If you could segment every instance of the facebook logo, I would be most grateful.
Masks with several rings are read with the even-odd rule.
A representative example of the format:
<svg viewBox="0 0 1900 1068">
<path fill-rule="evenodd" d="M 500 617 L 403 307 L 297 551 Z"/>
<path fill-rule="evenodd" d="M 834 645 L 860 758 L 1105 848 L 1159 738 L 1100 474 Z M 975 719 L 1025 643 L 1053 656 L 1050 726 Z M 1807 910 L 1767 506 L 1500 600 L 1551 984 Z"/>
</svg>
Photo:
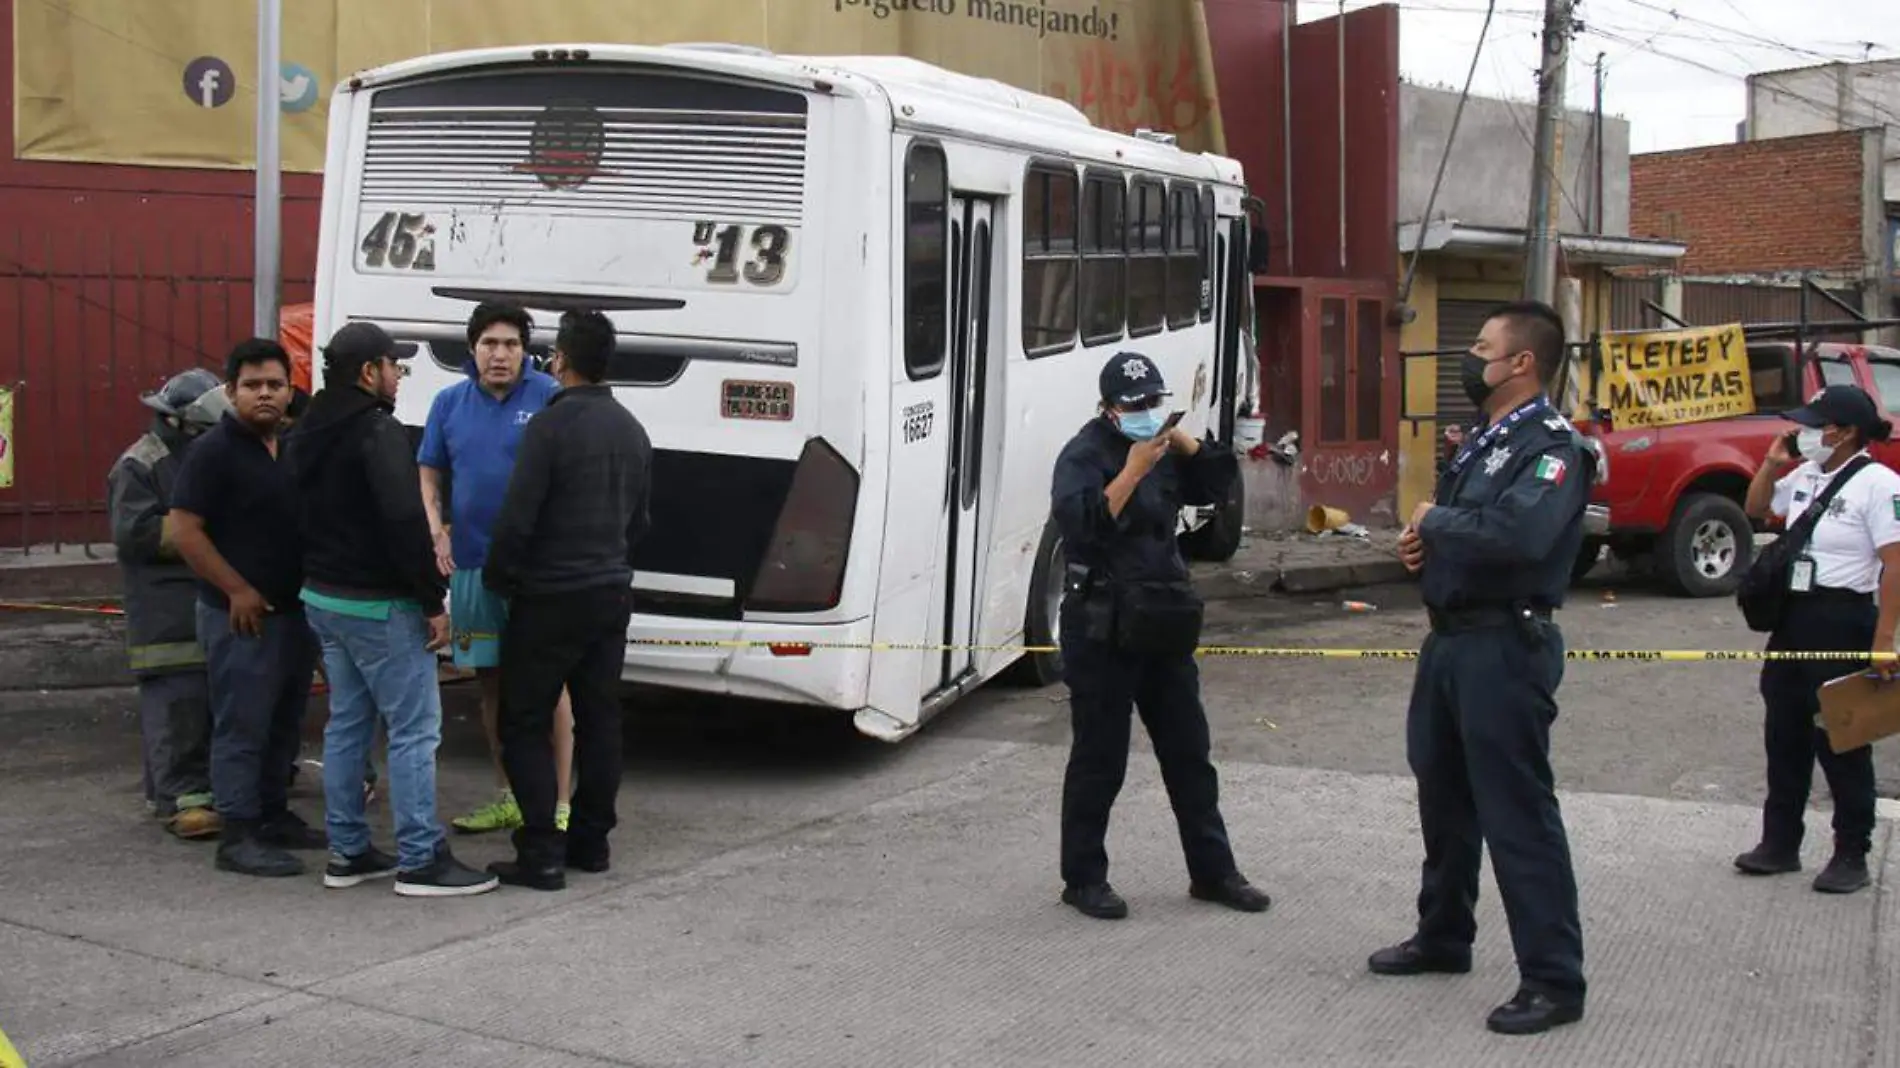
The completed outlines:
<svg viewBox="0 0 1900 1068">
<path fill-rule="evenodd" d="M 185 67 L 183 78 L 183 90 L 188 99 L 199 106 L 209 109 L 221 107 L 231 99 L 236 89 L 236 80 L 229 65 L 215 56 L 200 56 Z"/>
</svg>

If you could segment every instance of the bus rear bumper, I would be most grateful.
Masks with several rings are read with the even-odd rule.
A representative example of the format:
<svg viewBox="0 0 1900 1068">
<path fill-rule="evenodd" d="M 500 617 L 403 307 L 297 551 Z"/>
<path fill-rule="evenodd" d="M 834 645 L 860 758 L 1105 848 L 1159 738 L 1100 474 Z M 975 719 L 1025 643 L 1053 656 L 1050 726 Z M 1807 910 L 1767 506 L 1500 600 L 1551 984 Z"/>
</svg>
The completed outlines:
<svg viewBox="0 0 1900 1068">
<path fill-rule="evenodd" d="M 861 648 L 808 648 L 802 643 L 860 645 L 871 642 L 870 619 L 823 625 L 767 624 L 685 618 L 636 613 L 629 623 L 622 679 L 627 683 L 848 711 L 864 707 L 868 683 L 870 650 Z"/>
</svg>

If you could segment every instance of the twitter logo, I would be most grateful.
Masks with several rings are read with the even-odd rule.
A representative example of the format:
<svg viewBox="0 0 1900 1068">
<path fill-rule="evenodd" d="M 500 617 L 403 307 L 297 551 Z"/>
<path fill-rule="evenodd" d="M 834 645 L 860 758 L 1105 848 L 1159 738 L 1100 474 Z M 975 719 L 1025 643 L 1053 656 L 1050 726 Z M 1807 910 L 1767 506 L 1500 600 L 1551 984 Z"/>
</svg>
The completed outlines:
<svg viewBox="0 0 1900 1068">
<path fill-rule="evenodd" d="M 306 67 L 295 63 L 286 62 L 281 65 L 280 84 L 280 97 L 282 109 L 287 113 L 296 114 L 309 110 L 319 99 L 319 87 L 316 75 Z"/>
</svg>

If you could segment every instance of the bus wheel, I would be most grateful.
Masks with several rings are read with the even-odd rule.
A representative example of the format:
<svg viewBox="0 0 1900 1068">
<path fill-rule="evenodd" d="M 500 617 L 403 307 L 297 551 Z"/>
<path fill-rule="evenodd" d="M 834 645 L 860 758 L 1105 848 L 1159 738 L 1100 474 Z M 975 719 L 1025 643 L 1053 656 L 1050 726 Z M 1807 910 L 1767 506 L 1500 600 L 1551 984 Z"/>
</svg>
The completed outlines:
<svg viewBox="0 0 1900 1068">
<path fill-rule="evenodd" d="M 1181 545 L 1185 555 L 1192 560 L 1211 562 L 1225 562 L 1232 558 L 1240 547 L 1245 515 L 1245 494 L 1243 478 L 1237 473 L 1225 499 L 1221 501 L 1212 517 L 1199 528 L 1182 535 Z"/>
<path fill-rule="evenodd" d="M 1066 560 L 1058 532 L 1052 519 L 1046 526 L 1037 551 L 1025 613 L 1024 644 L 1033 647 L 1056 647 L 1060 642 L 1060 608 L 1066 576 Z M 1009 669 L 1011 680 L 1021 685 L 1044 687 L 1060 682 L 1063 676 L 1061 653 L 1057 650 L 1048 652 L 1027 652 Z"/>
</svg>

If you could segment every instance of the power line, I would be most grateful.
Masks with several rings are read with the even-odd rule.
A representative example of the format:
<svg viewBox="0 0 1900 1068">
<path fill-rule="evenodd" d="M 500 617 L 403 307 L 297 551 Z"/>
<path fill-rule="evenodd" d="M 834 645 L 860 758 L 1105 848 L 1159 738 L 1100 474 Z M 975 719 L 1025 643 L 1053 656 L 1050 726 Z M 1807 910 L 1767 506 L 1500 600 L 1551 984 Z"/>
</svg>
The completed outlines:
<svg viewBox="0 0 1900 1068">
<path fill-rule="evenodd" d="M 1425 236 L 1448 163 L 1464 108 L 1469 98 L 1479 60 L 1482 54 L 1496 5 L 1496 0 L 1490 0 L 1486 15 L 1473 50 L 1464 86 L 1457 103 L 1430 194 L 1418 224 L 1418 236 L 1400 293 L 1399 300 L 1402 305 L 1408 300 L 1423 247 Z"/>
</svg>

